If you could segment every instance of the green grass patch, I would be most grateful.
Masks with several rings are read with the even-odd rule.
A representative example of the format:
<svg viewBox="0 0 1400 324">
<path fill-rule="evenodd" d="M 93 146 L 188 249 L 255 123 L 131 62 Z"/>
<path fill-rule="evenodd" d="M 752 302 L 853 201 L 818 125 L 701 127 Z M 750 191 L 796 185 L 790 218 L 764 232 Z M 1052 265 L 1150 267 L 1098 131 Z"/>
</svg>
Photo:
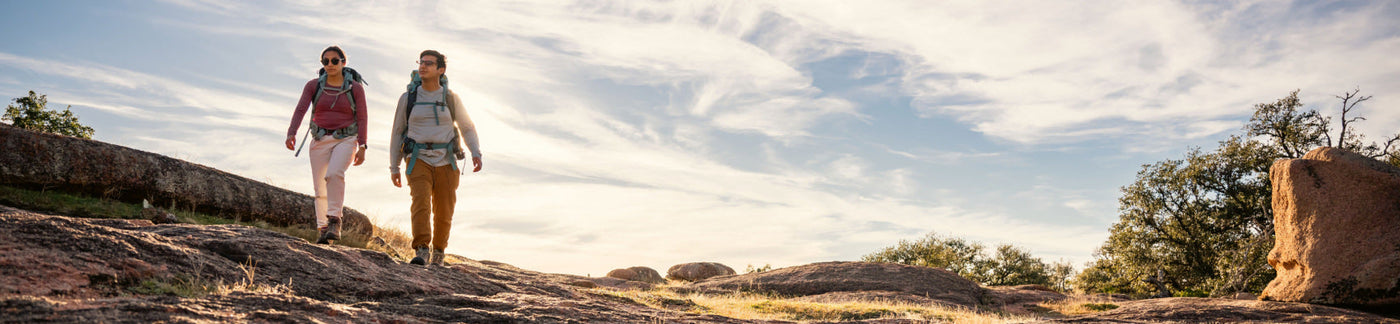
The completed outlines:
<svg viewBox="0 0 1400 324">
<path fill-rule="evenodd" d="M 1186 290 L 1174 292 L 1174 297 L 1193 297 L 1204 298 L 1209 297 L 1209 292 L 1197 289 L 1190 289 Z"/>
<path fill-rule="evenodd" d="M 1086 304 L 1081 304 L 1081 308 L 1082 307 L 1089 310 L 1097 312 L 1105 311 L 1115 309 L 1119 307 L 1118 305 L 1109 303 L 1084 303 Z"/>
<path fill-rule="evenodd" d="M 0 204 L 33 211 L 88 218 L 108 218 L 131 219 L 141 218 L 141 206 L 97 198 L 73 195 L 55 191 L 39 191 L 23 189 L 0 185 Z"/>
</svg>

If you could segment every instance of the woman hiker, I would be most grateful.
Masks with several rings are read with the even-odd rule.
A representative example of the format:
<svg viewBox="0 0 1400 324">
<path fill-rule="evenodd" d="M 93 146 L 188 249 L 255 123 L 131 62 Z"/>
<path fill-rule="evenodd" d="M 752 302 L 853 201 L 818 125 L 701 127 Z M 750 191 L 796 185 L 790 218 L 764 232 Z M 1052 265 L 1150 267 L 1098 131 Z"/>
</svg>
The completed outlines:
<svg viewBox="0 0 1400 324">
<path fill-rule="evenodd" d="M 390 160 L 391 182 L 397 187 L 403 187 L 399 164 L 407 162 L 406 171 L 411 198 L 412 247 L 417 255 L 410 263 L 421 265 L 425 264 L 442 265 L 450 231 L 460 174 L 454 159 L 465 159 L 460 143 L 464 139 L 470 152 L 475 172 L 480 171 L 482 165 L 477 133 L 458 96 L 447 88 L 445 55 L 433 50 L 420 52 L 418 69 L 411 74 L 412 80 L 398 102 L 390 140 Z"/>
<path fill-rule="evenodd" d="M 322 65 L 318 78 L 312 79 L 306 83 L 287 132 L 286 147 L 291 151 L 296 144 L 295 136 L 308 107 L 313 110 L 308 132 L 311 137 L 310 161 L 315 193 L 316 218 L 319 237 L 316 243 L 323 244 L 340 240 L 345 188 L 345 174 L 351 163 L 358 166 L 364 162 L 366 144 L 367 120 L 365 99 L 361 76 L 354 70 L 345 66 L 347 61 L 343 50 L 337 46 L 331 46 L 323 50 L 320 61 Z M 302 145 L 306 145 L 304 136 Z"/>
</svg>

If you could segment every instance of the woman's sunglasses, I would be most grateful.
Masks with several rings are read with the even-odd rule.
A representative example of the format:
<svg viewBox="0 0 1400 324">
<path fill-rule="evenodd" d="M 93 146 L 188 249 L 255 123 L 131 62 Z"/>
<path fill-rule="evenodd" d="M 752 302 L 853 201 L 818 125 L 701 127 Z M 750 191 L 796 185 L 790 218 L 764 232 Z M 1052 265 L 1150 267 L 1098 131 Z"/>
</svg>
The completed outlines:
<svg viewBox="0 0 1400 324">
<path fill-rule="evenodd" d="M 333 58 L 329 59 L 323 58 L 320 62 L 324 65 L 340 64 L 343 60 L 339 58 Z"/>
</svg>

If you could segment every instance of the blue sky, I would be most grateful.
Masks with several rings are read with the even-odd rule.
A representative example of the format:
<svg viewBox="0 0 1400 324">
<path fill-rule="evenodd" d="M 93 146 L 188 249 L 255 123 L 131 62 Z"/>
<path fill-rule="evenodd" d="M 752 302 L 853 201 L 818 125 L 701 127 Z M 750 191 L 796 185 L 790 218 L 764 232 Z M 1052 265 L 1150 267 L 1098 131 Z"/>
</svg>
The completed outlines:
<svg viewBox="0 0 1400 324">
<path fill-rule="evenodd" d="M 1082 1 L 722 1 L 662 1 L 236 2 L 173 0 L 169 1 L 6 1 L 0 16 L 0 94 L 12 99 L 33 90 L 46 94 L 54 107 L 69 105 L 102 141 L 182 158 L 304 193 L 311 193 L 309 165 L 281 145 L 303 82 L 315 76 L 321 49 L 337 43 L 369 81 L 370 149 L 365 165 L 350 168 L 347 204 L 391 226 L 408 227 L 408 192 L 389 184 L 387 146 L 393 106 L 421 49 L 437 49 L 447 55 L 448 74 L 479 128 L 486 169 L 463 178 L 449 252 L 548 272 L 601 275 L 610 269 L 641 265 L 661 270 L 680 262 L 719 261 L 741 270 L 747 264 L 781 266 L 850 259 L 932 231 L 993 244 L 1014 243 L 1049 261 L 1087 262 L 1116 218 L 1118 188 L 1131 183 L 1141 165 L 1180 155 L 1191 146 L 1211 147 L 1243 126 L 1255 103 L 1270 102 L 1298 88 L 1308 108 L 1336 111 L 1335 95 L 1358 87 L 1375 98 L 1357 109 L 1369 118 L 1359 128 L 1376 138 L 1400 129 L 1400 59 L 1400 5 L 1386 1 Z"/>
</svg>

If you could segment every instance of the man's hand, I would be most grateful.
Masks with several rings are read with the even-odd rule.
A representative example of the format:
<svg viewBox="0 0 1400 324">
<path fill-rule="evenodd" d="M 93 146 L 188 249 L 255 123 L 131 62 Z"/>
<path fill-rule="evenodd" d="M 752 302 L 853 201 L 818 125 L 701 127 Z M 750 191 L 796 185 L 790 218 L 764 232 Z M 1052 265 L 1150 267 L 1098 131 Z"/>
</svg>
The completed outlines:
<svg viewBox="0 0 1400 324">
<path fill-rule="evenodd" d="M 396 187 L 402 187 L 400 174 L 396 173 L 395 173 L 391 175 L 391 180 L 392 184 Z"/>
<path fill-rule="evenodd" d="M 288 150 L 293 150 L 295 145 L 296 140 L 295 139 L 295 135 L 289 135 L 285 141 L 285 145 Z"/>
<path fill-rule="evenodd" d="M 482 162 L 481 158 L 477 157 L 473 157 L 472 160 L 474 167 L 473 172 L 479 172 L 482 168 Z"/>
</svg>

